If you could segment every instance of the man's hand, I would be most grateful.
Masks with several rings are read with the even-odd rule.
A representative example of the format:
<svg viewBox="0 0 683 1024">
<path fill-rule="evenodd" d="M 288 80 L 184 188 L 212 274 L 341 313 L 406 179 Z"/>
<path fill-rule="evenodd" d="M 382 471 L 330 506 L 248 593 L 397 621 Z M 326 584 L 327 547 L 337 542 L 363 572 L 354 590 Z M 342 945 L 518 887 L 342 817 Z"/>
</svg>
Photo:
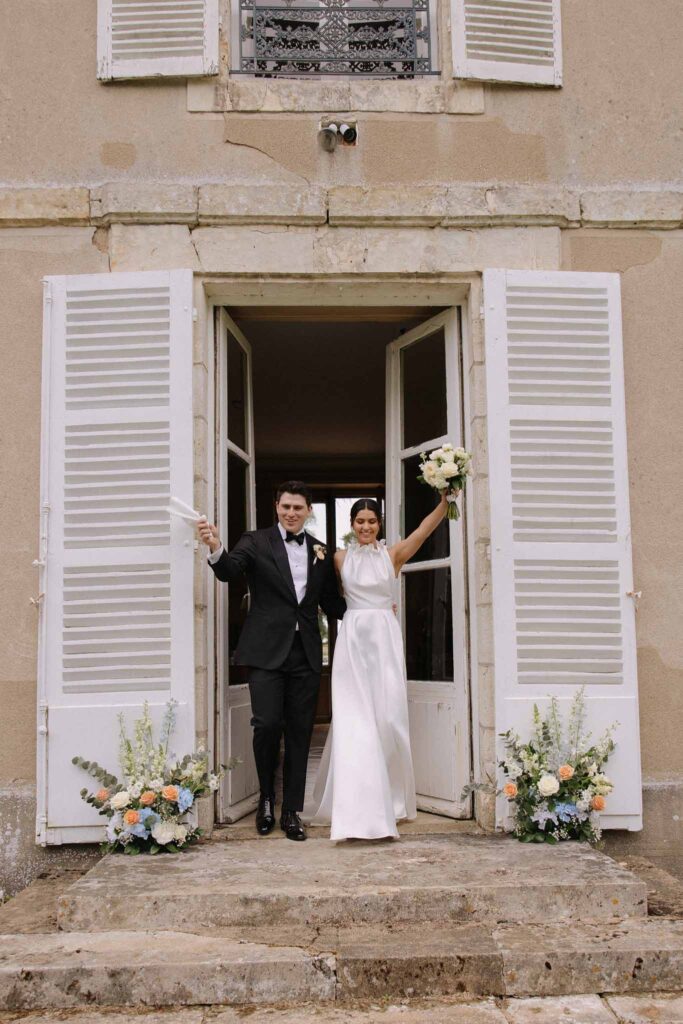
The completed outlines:
<svg viewBox="0 0 683 1024">
<path fill-rule="evenodd" d="M 204 516 L 197 523 L 197 528 L 200 540 L 209 547 L 212 554 L 222 546 L 216 526 L 210 523 Z"/>
</svg>

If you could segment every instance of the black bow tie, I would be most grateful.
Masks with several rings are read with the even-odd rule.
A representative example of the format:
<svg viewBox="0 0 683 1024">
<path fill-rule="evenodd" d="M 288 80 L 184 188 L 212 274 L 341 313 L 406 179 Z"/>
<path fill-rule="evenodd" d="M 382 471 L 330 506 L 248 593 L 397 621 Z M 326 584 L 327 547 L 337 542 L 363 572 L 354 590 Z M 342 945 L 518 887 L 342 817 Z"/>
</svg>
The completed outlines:
<svg viewBox="0 0 683 1024">
<path fill-rule="evenodd" d="M 301 532 L 297 534 L 286 530 L 286 542 L 294 541 L 301 546 L 304 542 L 305 537 L 305 533 Z"/>
</svg>

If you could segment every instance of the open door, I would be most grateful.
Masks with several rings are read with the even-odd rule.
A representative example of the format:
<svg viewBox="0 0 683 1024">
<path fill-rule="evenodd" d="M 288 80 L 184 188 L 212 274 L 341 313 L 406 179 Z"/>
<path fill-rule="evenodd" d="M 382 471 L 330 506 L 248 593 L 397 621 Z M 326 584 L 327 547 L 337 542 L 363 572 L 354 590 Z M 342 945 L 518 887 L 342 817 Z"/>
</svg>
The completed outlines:
<svg viewBox="0 0 683 1024">
<path fill-rule="evenodd" d="M 469 800 L 461 801 L 460 794 L 469 777 L 469 722 L 467 692 L 467 661 L 466 598 L 463 521 L 444 522 L 402 571 L 400 609 L 406 654 L 411 737 L 419 809 L 454 817 L 469 816 Z M 462 442 L 458 324 L 455 310 L 447 310 L 400 337 L 387 348 L 387 541 L 390 545 L 411 532 L 436 504 L 433 491 L 418 481 L 420 453 L 449 441 L 458 447 Z"/>
<path fill-rule="evenodd" d="M 222 539 L 229 550 L 244 532 L 256 526 L 252 369 L 250 344 L 225 311 L 221 309 L 216 314 L 217 427 L 216 518 Z M 230 757 L 238 757 L 241 763 L 227 774 L 221 789 L 220 816 L 222 821 L 234 822 L 256 808 L 259 788 L 252 747 L 251 704 L 245 668 L 233 665 L 234 652 L 247 611 L 249 597 L 246 582 L 217 585 L 217 650 L 220 759 L 223 764 Z"/>
</svg>

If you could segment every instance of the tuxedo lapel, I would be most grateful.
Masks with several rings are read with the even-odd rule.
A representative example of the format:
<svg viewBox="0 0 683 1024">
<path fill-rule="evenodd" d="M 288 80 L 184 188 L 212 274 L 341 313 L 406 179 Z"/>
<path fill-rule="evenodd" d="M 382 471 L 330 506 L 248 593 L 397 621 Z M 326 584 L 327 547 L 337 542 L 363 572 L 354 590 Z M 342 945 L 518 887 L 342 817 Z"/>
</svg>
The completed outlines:
<svg viewBox="0 0 683 1024">
<path fill-rule="evenodd" d="M 275 562 L 290 590 L 291 594 L 296 602 L 296 591 L 284 542 L 277 526 L 275 526 L 270 530 L 269 539 L 271 549 Z"/>
</svg>

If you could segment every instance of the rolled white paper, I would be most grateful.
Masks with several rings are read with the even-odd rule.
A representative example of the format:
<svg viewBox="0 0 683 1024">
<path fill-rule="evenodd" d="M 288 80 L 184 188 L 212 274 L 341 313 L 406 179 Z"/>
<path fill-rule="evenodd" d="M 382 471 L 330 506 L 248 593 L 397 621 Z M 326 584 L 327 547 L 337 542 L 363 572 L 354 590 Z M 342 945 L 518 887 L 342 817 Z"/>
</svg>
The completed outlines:
<svg viewBox="0 0 683 1024">
<path fill-rule="evenodd" d="M 177 497 L 171 496 L 166 510 L 171 514 L 188 522 L 195 523 L 204 516 Z"/>
</svg>

